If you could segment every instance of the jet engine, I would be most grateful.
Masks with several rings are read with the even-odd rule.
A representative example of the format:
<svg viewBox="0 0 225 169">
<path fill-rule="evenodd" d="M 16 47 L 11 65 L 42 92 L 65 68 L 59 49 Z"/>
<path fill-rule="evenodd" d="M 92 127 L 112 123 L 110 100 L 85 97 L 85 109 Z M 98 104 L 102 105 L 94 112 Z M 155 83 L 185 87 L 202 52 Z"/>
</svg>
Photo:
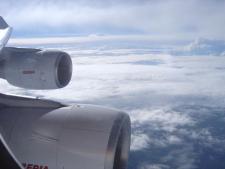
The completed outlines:
<svg viewBox="0 0 225 169">
<path fill-rule="evenodd" d="M 11 102 L 10 108 L 6 106 L 0 110 L 0 131 L 12 152 L 25 169 L 126 169 L 130 144 L 130 120 L 128 115 L 120 111 L 97 107 L 98 106 L 85 105 L 63 106 L 57 103 L 34 99 L 24 99 L 13 108 L 13 100 L 17 101 L 22 99 L 14 96 L 10 98 Z M 31 105 L 37 106 L 33 108 Z M 4 99 L 5 96 L 0 96 Z M 0 101 L 4 104 L 2 100 Z"/>
<path fill-rule="evenodd" d="M 59 51 L 44 51 L 37 49 L 8 48 L 4 48 L 2 55 L 6 57 L 1 61 L 0 66 L 0 76 L 8 81 L 12 85 L 24 88 L 33 89 L 55 89 L 65 87 L 70 81 L 72 74 L 72 62 L 70 57 L 67 53 Z"/>
</svg>

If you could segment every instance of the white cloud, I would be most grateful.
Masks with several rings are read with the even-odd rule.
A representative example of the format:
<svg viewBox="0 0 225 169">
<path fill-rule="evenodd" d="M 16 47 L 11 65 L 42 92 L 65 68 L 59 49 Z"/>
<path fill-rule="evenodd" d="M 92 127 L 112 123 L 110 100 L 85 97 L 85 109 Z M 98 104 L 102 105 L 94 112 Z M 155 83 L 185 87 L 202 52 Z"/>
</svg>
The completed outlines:
<svg viewBox="0 0 225 169">
<path fill-rule="evenodd" d="M 33 93 L 33 94 L 61 100 L 63 90 L 64 96 L 63 101 L 92 101 L 104 98 L 112 99 L 117 97 L 121 98 L 121 102 L 126 106 L 129 102 L 133 102 L 145 108 L 152 104 L 156 106 L 168 104 L 174 104 L 174 99 L 177 105 L 179 101 L 178 97 L 189 97 L 196 96 L 211 100 L 211 104 L 219 105 L 223 105 L 225 102 L 217 97 L 223 98 L 225 96 L 224 75 L 223 69 L 224 67 L 225 57 L 216 57 L 210 56 L 200 57 L 176 57 L 166 54 L 154 54 L 155 49 L 129 48 L 120 48 L 120 43 L 116 43 L 118 41 L 110 37 L 92 37 L 81 38 L 81 42 L 77 41 L 73 38 L 65 40 L 67 42 L 71 40 L 73 42 L 63 45 L 63 50 L 67 51 L 71 54 L 74 64 L 74 69 L 72 81 L 66 88 L 57 90 L 50 91 L 47 93 L 44 91 L 29 91 L 12 87 L 5 82 L 1 80 L 2 90 L 6 92 L 10 92 L 18 94 L 27 93 Z M 47 43 L 52 43 L 55 39 L 46 39 Z M 114 41 L 116 45 L 113 49 L 110 41 Z M 60 46 L 56 49 L 61 49 L 60 45 L 62 37 L 56 46 Z M 206 101 L 198 99 L 195 103 L 203 102 Z M 191 103 L 191 98 L 186 100 Z M 101 42 L 101 38 L 106 39 Z M 39 40 L 34 40 L 35 44 Z M 17 43 L 21 42 L 20 38 Z M 89 44 L 90 40 L 93 43 Z M 181 103 L 184 101 L 181 98 Z M 77 43 L 73 44 L 75 40 Z"/>
<path fill-rule="evenodd" d="M 192 125 L 195 123 L 194 122 L 188 115 L 184 114 L 181 112 L 177 112 L 169 110 L 158 109 L 148 110 L 142 110 L 133 111 L 131 114 L 131 120 L 133 123 L 133 125 L 138 125 L 148 124 L 151 126 L 156 130 L 163 130 L 171 132 L 175 130 L 176 130 L 177 127 L 182 126 L 188 125 Z M 179 138 L 178 138 L 174 136 L 170 136 L 169 141 L 170 142 L 179 142 Z"/>
<path fill-rule="evenodd" d="M 170 135 L 168 138 L 168 142 L 171 144 L 181 144 L 183 140 L 182 139 L 175 135 Z"/>
<path fill-rule="evenodd" d="M 142 165 L 139 169 L 169 169 L 170 167 L 166 165 L 162 164 L 146 164 Z"/>
<path fill-rule="evenodd" d="M 131 141 L 131 151 L 135 151 L 140 150 L 147 148 L 148 148 L 149 144 L 148 145 L 149 141 L 149 137 L 145 134 L 139 134 L 141 133 L 137 134 L 139 133 L 135 134 L 132 134 Z"/>
<path fill-rule="evenodd" d="M 26 45 L 24 46 L 31 45 L 37 45 L 41 46 L 46 45 L 59 45 L 57 44 L 66 45 L 67 48 L 69 46 L 67 45 L 83 44 L 87 43 L 92 42 L 92 45 L 96 46 L 97 44 L 95 43 L 100 42 L 101 42 L 103 46 L 100 47 L 104 47 L 105 42 L 111 45 L 112 46 L 107 46 L 108 48 L 113 47 L 117 49 L 125 47 L 123 43 L 125 43 L 125 45 L 129 44 L 134 45 L 131 47 L 137 48 L 141 46 L 136 43 L 141 43 L 142 47 L 142 49 L 147 48 L 149 48 L 149 46 L 154 47 L 157 45 L 162 45 L 162 40 L 167 43 L 167 45 L 172 41 L 178 40 L 178 38 L 174 38 L 174 37 L 170 35 L 164 36 L 159 38 L 158 36 L 154 35 L 102 35 L 92 34 L 88 36 L 80 36 L 60 37 L 51 37 L 31 38 L 13 38 L 9 40 L 9 45 L 13 45 L 17 46 Z M 116 46 L 115 46 L 114 42 L 117 42 Z"/>
<path fill-rule="evenodd" d="M 189 137 L 203 143 L 202 144 L 206 147 L 211 148 L 215 150 L 224 151 L 225 149 L 225 140 L 223 138 L 219 138 L 215 136 L 213 136 L 211 132 L 210 133 L 209 129 L 203 128 L 204 129 L 200 129 L 187 133 L 191 136 Z"/>
<path fill-rule="evenodd" d="M 143 32 L 160 36 L 173 35 L 173 37 L 177 37 L 181 36 L 186 38 L 191 36 L 192 38 L 199 37 L 225 38 L 224 29 L 225 25 L 222 21 L 225 15 L 224 9 L 223 9 L 225 1 L 212 1 L 208 0 L 204 1 L 192 0 L 183 2 L 178 0 L 168 1 L 170 0 L 162 1 L 117 1 L 115 2 L 111 0 L 106 2 L 98 0 L 93 2 L 89 1 L 40 1 L 38 0 L 22 3 L 13 0 L 11 1 L 3 1 L 1 4 L 0 11 L 15 28 L 15 30 L 35 30 L 43 28 L 45 29 L 56 28 L 54 29 L 61 28 L 68 30 L 79 29 L 78 33 L 84 30 L 89 30 L 89 32 L 108 33 L 114 32 L 118 29 L 120 33 L 129 33 L 129 31 Z"/>
<path fill-rule="evenodd" d="M 195 152 L 193 147 L 189 145 L 184 145 L 186 146 L 180 149 L 171 151 L 168 155 L 162 158 L 162 160 L 164 163 L 169 162 L 171 163 L 179 169 L 193 169 L 197 168 L 196 162 L 197 164 L 196 156 L 197 154 Z"/>
<path fill-rule="evenodd" d="M 173 51 L 172 54 L 179 55 L 186 55 L 190 56 L 195 55 L 203 55 L 207 56 L 211 55 L 216 56 L 224 56 L 225 52 L 225 41 L 216 40 L 212 40 L 200 38 L 198 38 L 193 42 L 186 46 L 180 49 Z"/>
</svg>

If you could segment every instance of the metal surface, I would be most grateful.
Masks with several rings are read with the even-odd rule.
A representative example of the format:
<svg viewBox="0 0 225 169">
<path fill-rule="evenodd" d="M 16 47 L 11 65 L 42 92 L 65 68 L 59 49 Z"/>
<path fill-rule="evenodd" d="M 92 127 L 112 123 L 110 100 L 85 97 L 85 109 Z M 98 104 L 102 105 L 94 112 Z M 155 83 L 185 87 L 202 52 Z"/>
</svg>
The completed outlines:
<svg viewBox="0 0 225 169">
<path fill-rule="evenodd" d="M 22 166 L 21 165 L 14 155 L 11 151 L 1 134 L 0 135 L 0 160 L 1 164 L 0 167 L 3 169 L 22 169 Z"/>
<path fill-rule="evenodd" d="M 65 107 L 57 109 L 19 108 L 4 108 L 0 110 L 0 122 L 2 130 L 9 145 L 15 155 L 22 163 L 29 164 L 37 164 L 46 166 L 50 169 L 125 169 L 128 158 L 130 142 L 130 121 L 128 115 L 119 111 L 88 105 L 76 105 L 72 107 Z"/>
<path fill-rule="evenodd" d="M 20 87 L 32 89 L 55 89 L 64 87 L 70 82 L 72 74 L 72 62 L 70 57 L 67 53 L 59 51 L 43 51 L 36 49 L 31 50 L 20 48 L 17 49 L 13 48 L 7 48 L 7 50 L 3 50 L 2 57 L 4 58 L 4 62 L 2 61 L 0 65 L 1 66 L 0 71 L 1 78 L 5 79 L 11 84 Z"/>
<path fill-rule="evenodd" d="M 20 108 L 24 107 L 29 108 L 50 108 L 54 109 L 62 107 L 66 106 L 65 105 L 58 102 L 53 101 L 49 100 L 40 99 L 28 97 L 18 96 L 13 95 L 9 95 L 1 94 L 0 92 L 0 104 L 5 107 L 16 107 Z"/>
<path fill-rule="evenodd" d="M 0 53 L 1 51 L 7 43 L 10 37 L 12 30 L 12 28 L 8 26 L 8 25 L 0 15 Z"/>
<path fill-rule="evenodd" d="M 66 53 L 61 53 L 58 57 L 55 63 L 55 80 L 58 87 L 59 88 L 61 88 L 65 86 L 70 82 L 72 75 L 72 62 L 70 56 Z"/>
<path fill-rule="evenodd" d="M 124 114 L 120 114 L 122 115 L 118 116 L 113 125 L 111 131 L 107 148 L 107 154 L 105 162 L 105 169 L 112 169 L 110 168 L 117 169 L 126 169 L 129 155 L 130 143 L 131 128 L 130 127 L 130 120 L 128 116 Z"/>
</svg>

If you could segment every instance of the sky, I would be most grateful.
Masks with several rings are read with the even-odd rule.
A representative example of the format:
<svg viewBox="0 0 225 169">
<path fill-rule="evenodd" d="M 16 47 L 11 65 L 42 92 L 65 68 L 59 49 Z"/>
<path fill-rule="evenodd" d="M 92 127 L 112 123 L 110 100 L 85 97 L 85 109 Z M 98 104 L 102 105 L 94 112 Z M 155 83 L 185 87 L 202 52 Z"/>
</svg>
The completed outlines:
<svg viewBox="0 0 225 169">
<path fill-rule="evenodd" d="M 191 0 L 187 1 L 173 0 L 93 0 L 66 0 L 62 1 L 58 0 L 47 0 L 43 1 L 39 0 L 34 0 L 30 1 L 26 0 L 1 0 L 0 13 L 7 20 L 10 25 L 14 27 L 14 32 L 13 37 L 54 36 L 84 36 L 93 34 L 102 35 L 144 35 L 155 36 L 161 39 L 166 37 L 177 38 L 193 38 L 199 37 L 224 40 L 225 38 L 224 30 L 225 24 L 224 20 L 225 16 L 225 12 L 224 8 L 225 4 L 225 0 Z"/>
</svg>

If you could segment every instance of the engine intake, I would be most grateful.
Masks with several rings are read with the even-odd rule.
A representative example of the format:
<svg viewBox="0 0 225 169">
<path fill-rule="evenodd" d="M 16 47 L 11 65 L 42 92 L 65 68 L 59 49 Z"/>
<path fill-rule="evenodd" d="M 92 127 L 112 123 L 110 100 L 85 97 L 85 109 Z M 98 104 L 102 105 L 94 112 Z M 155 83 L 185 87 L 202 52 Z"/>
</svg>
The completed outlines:
<svg viewBox="0 0 225 169">
<path fill-rule="evenodd" d="M 64 87 L 70 82 L 72 74 L 72 62 L 70 57 L 67 53 L 59 51 L 44 51 L 33 49 L 25 50 L 27 49 L 14 48 L 13 50 L 11 49 L 8 51 L 6 59 L 0 64 L 1 70 L 0 76 L 8 81 L 12 85 L 24 88 L 33 89 L 55 89 Z"/>
</svg>

